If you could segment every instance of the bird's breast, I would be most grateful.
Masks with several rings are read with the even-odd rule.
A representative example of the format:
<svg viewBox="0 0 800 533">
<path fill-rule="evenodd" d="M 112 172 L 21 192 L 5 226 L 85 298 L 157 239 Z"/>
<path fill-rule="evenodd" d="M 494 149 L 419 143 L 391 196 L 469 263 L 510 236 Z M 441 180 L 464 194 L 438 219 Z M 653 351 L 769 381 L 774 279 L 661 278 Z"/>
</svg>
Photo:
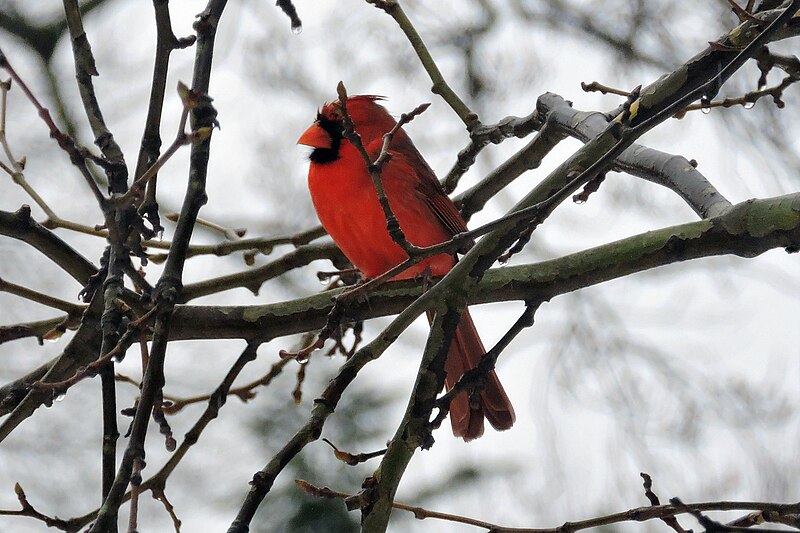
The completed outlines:
<svg viewBox="0 0 800 533">
<path fill-rule="evenodd" d="M 405 260 L 408 256 L 392 239 L 386 228 L 387 223 L 371 178 L 362 160 L 350 161 L 343 157 L 322 165 L 312 163 L 309 173 L 309 187 L 313 203 L 321 223 L 351 262 L 367 277 L 376 277 Z M 390 205 L 407 239 L 416 246 L 427 246 L 445 241 L 450 237 L 432 213 L 416 189 L 414 180 L 410 177 L 396 176 L 384 170 L 383 182 Z M 451 256 L 443 254 L 426 259 L 400 275 L 396 279 L 409 279 L 429 268 L 434 275 L 443 275 L 452 267 L 454 260 Z"/>
</svg>

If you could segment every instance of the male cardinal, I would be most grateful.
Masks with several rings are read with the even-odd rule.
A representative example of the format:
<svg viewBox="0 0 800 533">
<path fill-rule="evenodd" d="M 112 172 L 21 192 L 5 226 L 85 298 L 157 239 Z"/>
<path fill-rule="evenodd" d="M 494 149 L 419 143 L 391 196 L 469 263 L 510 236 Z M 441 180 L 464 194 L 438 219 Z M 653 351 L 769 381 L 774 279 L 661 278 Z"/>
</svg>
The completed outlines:
<svg viewBox="0 0 800 533">
<path fill-rule="evenodd" d="M 343 135 L 343 117 L 339 100 L 325 105 L 318 113 L 315 122 L 299 137 L 298 144 L 312 147 L 308 180 L 312 200 L 321 223 L 350 261 L 368 278 L 376 277 L 407 259 L 408 255 L 392 239 L 372 180 L 362 155 Z M 456 234 L 467 230 L 464 220 L 402 127 L 394 135 L 389 150 L 391 157 L 382 169 L 382 181 L 391 208 L 408 242 L 420 247 L 434 245 L 448 240 Z M 450 416 L 454 435 L 468 441 L 483 435 L 484 417 L 497 430 L 509 429 L 515 421 L 514 410 L 495 373 L 491 372 L 477 402 L 471 402 L 466 392 L 456 395 L 450 406 Z M 346 107 L 365 148 L 374 162 L 383 145 L 383 136 L 397 124 L 384 107 L 377 103 L 383 97 L 363 95 L 348 97 Z M 469 313 L 464 310 L 447 355 L 445 387 L 450 389 L 466 371 L 476 367 L 485 350 Z M 392 279 L 414 278 L 426 271 L 437 277 L 446 274 L 455 264 L 456 258 L 448 253 L 427 258 Z"/>
</svg>

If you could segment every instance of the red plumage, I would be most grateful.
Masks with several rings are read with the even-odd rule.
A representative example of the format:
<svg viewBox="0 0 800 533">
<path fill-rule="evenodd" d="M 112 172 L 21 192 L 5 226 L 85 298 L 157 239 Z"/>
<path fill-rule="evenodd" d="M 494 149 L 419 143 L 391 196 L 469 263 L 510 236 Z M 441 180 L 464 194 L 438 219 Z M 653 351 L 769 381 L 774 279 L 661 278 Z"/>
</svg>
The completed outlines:
<svg viewBox="0 0 800 533">
<path fill-rule="evenodd" d="M 344 138 L 341 113 L 338 101 L 326 104 L 298 142 L 313 147 L 308 179 L 310 194 L 321 223 L 351 262 L 367 277 L 376 277 L 409 257 L 392 239 L 386 228 L 386 220 L 364 160 L 358 150 Z M 417 246 L 428 246 L 449 240 L 455 234 L 466 230 L 466 226 L 456 207 L 442 189 L 437 178 L 401 127 L 395 135 L 390 146 L 391 157 L 382 169 L 382 180 L 389 204 L 409 242 Z M 477 402 L 471 407 L 467 393 L 460 394 L 451 402 L 450 415 L 454 434 L 468 441 L 483 434 L 484 417 L 498 430 L 510 429 L 515 419 L 514 410 L 495 373 L 491 372 Z M 384 107 L 376 103 L 383 98 L 375 96 L 353 96 L 347 99 L 347 110 L 366 150 L 374 161 L 381 149 L 384 135 L 397 124 Z M 450 346 L 445 367 L 447 389 L 451 388 L 465 371 L 476 367 L 485 350 L 469 313 L 465 309 Z M 441 254 L 425 259 L 393 279 L 411 279 L 427 269 L 435 276 L 445 275 L 455 263 L 455 256 Z"/>
</svg>

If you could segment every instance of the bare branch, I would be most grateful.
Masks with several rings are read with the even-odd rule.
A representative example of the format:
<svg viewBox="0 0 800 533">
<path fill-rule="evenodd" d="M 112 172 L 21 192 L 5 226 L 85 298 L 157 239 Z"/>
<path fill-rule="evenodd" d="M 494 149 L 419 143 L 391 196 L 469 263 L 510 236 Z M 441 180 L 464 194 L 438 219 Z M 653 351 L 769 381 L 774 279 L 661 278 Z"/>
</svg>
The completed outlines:
<svg viewBox="0 0 800 533">
<path fill-rule="evenodd" d="M 10 510 L 0 510 L 0 516 L 25 516 L 33 518 L 42 522 L 48 527 L 53 527 L 66 532 L 76 531 L 80 527 L 75 520 L 63 520 L 56 517 L 51 517 L 43 514 L 38 511 L 30 504 L 24 491 L 19 483 L 15 483 L 15 491 L 22 509 L 16 511 Z"/>
<path fill-rule="evenodd" d="M 448 194 L 453 192 L 456 188 L 460 179 L 475 162 L 479 153 L 490 143 L 498 144 L 508 138 L 513 137 L 523 138 L 535 130 L 541 130 L 544 126 L 544 116 L 536 110 L 529 115 L 523 118 L 511 116 L 507 117 L 492 125 L 479 124 L 470 131 L 470 142 L 468 146 L 459 152 L 456 162 L 442 181 L 443 187 Z"/>
<path fill-rule="evenodd" d="M 144 443 L 151 411 L 156 397 L 160 396 L 164 381 L 163 368 L 173 312 L 180 291 L 187 250 L 200 208 L 206 201 L 205 185 L 211 139 L 207 136 L 192 145 L 190 160 L 189 182 L 180 219 L 175 232 L 174 245 L 170 250 L 163 272 L 156 289 L 156 319 L 150 359 L 144 376 L 142 390 L 132 425 L 130 439 L 114 482 L 90 531 L 94 533 L 105 532 L 116 523 L 118 510 L 123 500 L 135 460 L 144 458 Z M 190 96 L 197 95 L 200 100 L 192 110 L 192 125 L 194 131 L 209 130 L 216 125 L 216 113 L 207 96 L 211 73 L 211 66 L 217 25 L 225 7 L 226 1 L 210 0 L 206 8 L 195 23 L 198 39 L 193 82 Z"/>
<path fill-rule="evenodd" d="M 295 7 L 292 2 L 292 0 L 277 0 L 276 5 L 289 17 L 291 24 L 291 28 L 293 33 L 300 33 L 302 30 L 302 23 L 297 12 Z"/>
<path fill-rule="evenodd" d="M 71 37 L 76 77 L 85 112 L 90 125 L 95 136 L 95 143 L 101 150 L 108 164 L 105 169 L 109 179 L 109 187 L 111 192 L 121 193 L 127 189 L 127 181 L 128 173 L 123 154 L 106 124 L 95 92 L 92 77 L 98 75 L 95 62 L 87 36 L 84 30 L 81 13 L 77 0 L 64 0 L 66 19 Z"/>
<path fill-rule="evenodd" d="M 394 19 L 405 34 L 433 83 L 432 92 L 441 96 L 459 117 L 469 132 L 480 124 L 477 114 L 472 111 L 450 87 L 447 83 L 419 34 L 401 7 L 398 0 L 367 0 L 367 2 L 384 11 Z"/>
<path fill-rule="evenodd" d="M 508 527 L 458 515 L 433 511 L 420 507 L 393 502 L 393 508 L 411 512 L 417 520 L 434 519 L 470 525 L 485 529 L 493 533 L 573 533 L 587 529 L 628 522 L 642 522 L 657 519 L 670 518 L 680 514 L 704 511 L 728 511 L 758 509 L 762 512 L 771 512 L 782 516 L 797 513 L 800 509 L 797 504 L 782 504 L 767 502 L 752 502 L 721 501 L 713 502 L 692 503 L 685 505 L 662 505 L 635 508 L 622 512 L 590 519 L 565 522 L 562 526 L 550 528 L 534 528 Z M 297 479 L 294 483 L 303 491 L 317 497 L 349 500 L 355 496 L 323 487 L 318 487 L 306 481 Z"/>
<path fill-rule="evenodd" d="M 660 501 L 656 494 L 652 490 L 652 478 L 647 474 L 642 472 L 640 475 L 642 477 L 645 494 L 652 506 L 656 507 L 661 505 Z M 661 520 L 678 533 L 687 533 L 687 531 L 682 527 L 674 516 L 667 517 L 662 517 Z"/>
<path fill-rule="evenodd" d="M 138 157 L 135 174 L 136 179 L 142 176 L 148 168 L 152 168 L 159 158 L 161 145 L 160 129 L 170 56 L 173 50 L 185 48 L 192 45 L 197 38 L 193 35 L 180 39 L 175 36 L 172 28 L 168 2 L 154 2 L 155 20 L 157 33 L 156 46 L 149 104 Z M 157 177 L 155 173 L 147 182 L 148 184 L 144 199 L 138 209 L 140 215 L 147 219 L 151 225 L 153 233 L 157 234 L 163 231 L 160 222 L 156 197 Z"/>
<path fill-rule="evenodd" d="M 384 138 L 384 142 L 380 153 L 374 162 L 366 150 L 360 137 L 347 111 L 347 94 L 344 84 L 340 81 L 337 87 L 337 91 L 342 111 L 344 128 L 343 135 L 361 154 L 372 180 L 387 222 L 387 229 L 393 241 L 399 245 L 410 257 L 418 252 L 418 247 L 408 241 L 398 221 L 393 212 L 384 189 L 381 174 L 383 165 L 388 159 L 388 146 L 394 134 L 401 126 L 402 117 Z M 404 115 L 409 122 L 413 117 L 427 109 L 427 105 L 423 104 L 409 114 Z"/>
<path fill-rule="evenodd" d="M 27 288 L 7 281 L 0 277 L 0 292 L 6 292 L 49 307 L 66 312 L 71 316 L 80 316 L 86 307 L 59 299 Z"/>
<path fill-rule="evenodd" d="M 504 301 L 549 300 L 555 296 L 660 266 L 714 255 L 729 254 L 752 258 L 769 249 L 782 247 L 792 252 L 800 249 L 800 213 L 792 206 L 800 203 L 798 193 L 770 199 L 749 200 L 736 205 L 720 216 L 640 234 L 554 259 L 533 264 L 507 267 L 487 271 L 480 283 L 470 289 L 468 305 Z M 271 338 L 314 330 L 322 327 L 333 306 L 330 297 L 344 291 L 340 289 L 284 303 L 253 306 L 185 306 L 176 310 L 176 320 L 171 339 Z M 420 315 L 434 301 L 429 294 L 444 290 L 452 290 L 454 286 L 437 283 L 420 299 L 421 289 L 414 281 L 402 281 L 370 293 L 368 302 L 353 302 L 348 305 L 348 319 L 359 320 L 398 313 L 411 303 L 421 299 Z"/>
<path fill-rule="evenodd" d="M 468 391 L 470 395 L 478 393 L 485 383 L 486 376 L 495 368 L 498 357 L 514 338 L 526 328 L 531 327 L 534 322 L 534 316 L 539 306 L 539 302 L 534 303 L 526 303 L 526 307 L 522 314 L 496 345 L 487 351 L 476 368 L 469 370 L 463 374 L 452 388 L 436 400 L 435 406 L 439 411 L 431 423 L 432 429 L 437 429 L 445 419 L 449 411 L 450 405 L 454 397 L 464 391 Z"/>
<path fill-rule="evenodd" d="M 669 154 L 633 143 L 615 159 L 615 168 L 633 175 L 672 189 L 699 215 L 704 218 L 717 215 L 730 207 L 730 202 L 721 195 L 701 172 L 684 157 Z M 608 118 L 600 113 L 583 112 L 574 109 L 560 96 L 549 93 L 540 97 L 538 106 L 547 114 L 549 123 L 561 132 L 586 142 L 600 134 L 608 125 Z"/>
<path fill-rule="evenodd" d="M 95 184 L 94 178 L 86 165 L 86 158 L 83 150 L 78 148 L 73 140 L 67 135 L 61 132 L 52 119 L 48 110 L 40 104 L 38 100 L 12 67 L 4 53 L 0 49 L 0 68 L 4 69 L 10 74 L 12 79 L 20 86 L 23 92 L 37 110 L 39 115 L 45 123 L 49 129 L 50 135 L 69 156 L 72 163 L 78 168 L 91 190 L 100 205 L 104 206 L 106 200 L 96 183 Z"/>
</svg>

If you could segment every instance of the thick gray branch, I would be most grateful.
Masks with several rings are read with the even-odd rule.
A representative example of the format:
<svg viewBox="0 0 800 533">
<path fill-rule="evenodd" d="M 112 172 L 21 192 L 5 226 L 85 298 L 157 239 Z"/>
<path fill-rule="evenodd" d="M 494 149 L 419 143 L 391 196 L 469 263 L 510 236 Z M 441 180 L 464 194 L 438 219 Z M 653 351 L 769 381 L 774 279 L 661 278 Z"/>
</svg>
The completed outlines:
<svg viewBox="0 0 800 533">
<path fill-rule="evenodd" d="M 730 202 L 684 157 L 663 152 L 634 143 L 616 159 L 614 168 L 674 190 L 702 219 L 718 215 L 731 206 Z M 560 96 L 552 93 L 546 93 L 539 98 L 537 107 L 547 114 L 548 120 L 564 134 L 586 142 L 603 132 L 608 126 L 608 119 L 603 113 L 578 111 Z"/>
</svg>

